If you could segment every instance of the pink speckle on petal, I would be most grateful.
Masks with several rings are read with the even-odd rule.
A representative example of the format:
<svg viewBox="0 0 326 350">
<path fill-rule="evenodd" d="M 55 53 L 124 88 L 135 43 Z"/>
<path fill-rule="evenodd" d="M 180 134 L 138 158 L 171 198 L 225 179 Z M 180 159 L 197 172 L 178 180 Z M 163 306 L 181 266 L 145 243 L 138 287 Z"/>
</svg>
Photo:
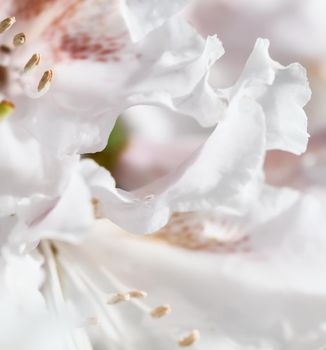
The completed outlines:
<svg viewBox="0 0 326 350">
<path fill-rule="evenodd" d="M 59 0 L 13 0 L 12 3 L 13 8 L 12 11 L 13 14 L 20 19 L 25 20 L 33 18 L 38 15 L 46 8 L 55 4 Z"/>
<path fill-rule="evenodd" d="M 121 54 L 126 47 L 129 41 L 129 35 L 123 19 L 120 12 L 119 2 L 115 1 L 92 0 L 85 2 L 79 2 L 69 7 L 65 13 L 54 21 L 44 34 L 47 40 L 50 44 L 54 53 L 55 59 L 59 60 L 63 59 L 84 60 L 88 60 L 100 62 L 119 61 Z"/>
</svg>

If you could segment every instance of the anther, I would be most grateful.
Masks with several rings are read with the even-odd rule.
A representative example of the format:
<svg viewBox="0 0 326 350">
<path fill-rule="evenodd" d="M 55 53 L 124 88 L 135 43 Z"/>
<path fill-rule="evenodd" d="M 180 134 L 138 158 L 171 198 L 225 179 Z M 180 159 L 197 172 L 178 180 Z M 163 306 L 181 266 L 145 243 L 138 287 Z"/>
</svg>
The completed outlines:
<svg viewBox="0 0 326 350">
<path fill-rule="evenodd" d="M 9 101 L 5 100 L 4 100 L 0 102 L 0 120 L 1 120 L 7 117 L 13 112 L 15 107 L 13 103 Z"/>
<path fill-rule="evenodd" d="M 24 33 L 18 33 L 20 34 L 16 34 L 13 39 L 13 44 L 16 48 L 17 47 L 24 45 L 26 41 L 26 37 Z"/>
<path fill-rule="evenodd" d="M 192 345 L 200 339 L 200 333 L 198 330 L 194 330 L 190 332 L 190 333 L 183 337 L 179 339 L 178 343 L 180 347 L 187 347 Z"/>
<path fill-rule="evenodd" d="M 4 53 L 5 54 L 10 54 L 11 52 L 11 48 L 5 45 L 0 45 L 0 52 Z"/>
<path fill-rule="evenodd" d="M 128 293 L 131 299 L 132 298 L 141 299 L 147 297 L 147 293 L 143 291 L 138 290 L 134 290 L 129 292 Z"/>
<path fill-rule="evenodd" d="M 36 67 L 40 62 L 40 55 L 38 54 L 33 54 L 33 55 L 26 64 L 24 68 L 24 71 L 25 73 Z"/>
<path fill-rule="evenodd" d="M 153 309 L 150 313 L 150 315 L 154 318 L 160 318 L 170 313 L 171 313 L 172 309 L 170 306 L 171 305 L 164 305 L 157 307 Z"/>
<path fill-rule="evenodd" d="M 45 71 L 40 81 L 38 86 L 38 90 L 39 92 L 41 91 L 49 85 L 47 84 L 50 84 L 53 78 L 53 72 L 52 70 L 48 70 L 46 71 Z"/>
<path fill-rule="evenodd" d="M 130 300 L 130 296 L 129 293 L 118 293 L 114 295 L 107 301 L 107 304 L 116 304 L 124 302 Z"/>
<path fill-rule="evenodd" d="M 5 31 L 9 30 L 16 21 L 15 17 L 9 17 L 5 19 L 0 22 L 0 34 L 5 32 Z"/>
</svg>

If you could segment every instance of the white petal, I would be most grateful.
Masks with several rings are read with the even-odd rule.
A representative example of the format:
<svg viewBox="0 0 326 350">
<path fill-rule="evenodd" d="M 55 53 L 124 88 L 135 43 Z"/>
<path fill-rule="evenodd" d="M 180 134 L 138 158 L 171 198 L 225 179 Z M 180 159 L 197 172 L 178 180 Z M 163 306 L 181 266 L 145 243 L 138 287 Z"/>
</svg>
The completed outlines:
<svg viewBox="0 0 326 350">
<path fill-rule="evenodd" d="M 0 195 L 7 195 L 19 197 L 27 196 L 35 192 L 40 191 L 49 194 L 57 193 L 64 180 L 65 175 L 69 168 L 69 164 L 74 163 L 75 159 L 73 158 L 60 159 L 53 157 L 46 153 L 46 148 L 44 148 L 25 130 L 24 125 L 18 121 L 14 115 L 7 120 L 1 122 L 0 127 L 0 156 L 1 162 L 0 166 L 1 172 L 1 176 Z"/>
<path fill-rule="evenodd" d="M 69 182 L 59 197 L 47 197 L 43 196 L 32 198 L 19 206 L 17 212 L 18 222 L 12 230 L 9 242 L 13 247 L 15 246 L 27 251 L 36 246 L 40 239 L 52 239 L 63 240 L 73 242 L 79 241 L 83 235 L 87 233 L 93 224 L 94 216 L 94 210 L 88 188 L 77 171 L 71 177 Z"/>
<path fill-rule="evenodd" d="M 231 94 L 237 93 L 238 88 L 242 94 L 255 98 L 261 105 L 265 114 L 267 127 L 267 149 L 278 149 L 291 152 L 297 154 L 303 153 L 306 149 L 308 140 L 307 127 L 307 118 L 303 108 L 310 98 L 311 94 L 308 83 L 305 70 L 300 64 L 292 64 L 286 67 L 283 66 L 271 59 L 268 52 L 269 44 L 268 40 L 258 39 L 251 55 L 248 60 L 243 72 L 235 87 L 231 89 Z"/>
<path fill-rule="evenodd" d="M 235 101 L 229 108 L 227 117 L 220 122 L 207 141 L 185 162 L 170 174 L 141 189 L 134 193 L 129 193 L 116 189 L 113 181 L 104 169 L 98 169 L 88 161 L 84 163 L 86 177 L 94 197 L 99 199 L 102 204 L 104 213 L 114 222 L 132 232 L 148 232 L 155 231 L 166 223 L 172 211 L 186 211 L 215 206 L 229 206 L 239 204 L 234 202 L 239 192 L 244 191 L 252 179 L 260 172 L 265 152 L 265 141 L 264 134 L 265 130 L 264 117 L 260 107 L 254 101 L 243 99 L 239 102 Z M 127 214 L 128 221 L 124 220 Z"/>
<path fill-rule="evenodd" d="M 0 347 L 9 350 L 15 350 L 23 348 L 27 350 L 39 350 L 44 349 L 55 350 L 64 350 L 58 342 L 56 328 L 47 312 L 46 306 L 44 298 L 39 289 L 44 279 L 44 273 L 41 266 L 43 261 L 38 254 L 17 256 L 6 250 L 2 250 L 2 256 L 0 260 L 0 309 L 1 307 L 0 322 L 1 329 L 0 336 Z"/>
<path fill-rule="evenodd" d="M 270 223 L 259 228 L 252 241 L 261 240 L 262 244 L 250 253 L 238 254 L 216 254 L 193 252 L 174 248 L 156 241 L 133 238 L 125 234 L 120 234 L 103 221 L 96 234 L 85 243 L 84 250 L 96 252 L 96 257 L 101 260 L 103 266 L 110 255 L 110 271 L 124 283 L 135 285 L 147 291 L 151 302 L 156 303 L 165 299 L 175 307 L 170 322 L 178 329 L 199 328 L 202 336 L 198 345 L 210 350 L 216 349 L 216 344 L 225 345 L 226 349 L 263 349 L 274 350 L 279 348 L 307 350 L 322 347 L 325 334 L 323 308 L 325 304 L 325 284 L 320 278 L 325 260 L 323 252 L 325 241 L 319 234 L 313 237 L 301 236 L 298 241 L 285 238 L 291 236 L 295 237 L 297 229 L 287 221 L 280 220 L 285 224 L 290 224 L 289 231 Z M 268 228 L 269 241 L 274 238 L 275 244 L 273 248 L 264 240 L 264 231 Z M 306 226 L 303 230 L 309 227 L 310 213 L 305 216 Z M 298 211 L 292 218 L 294 225 Z M 311 242 L 317 236 L 321 239 Z"/>
<path fill-rule="evenodd" d="M 167 19 L 182 10 L 185 5 L 191 1 L 187 0 L 178 0 L 173 2 L 158 0 L 154 1 L 134 0 L 123 0 L 123 12 L 131 37 L 134 41 L 138 41 L 155 28 L 162 25 Z"/>
</svg>

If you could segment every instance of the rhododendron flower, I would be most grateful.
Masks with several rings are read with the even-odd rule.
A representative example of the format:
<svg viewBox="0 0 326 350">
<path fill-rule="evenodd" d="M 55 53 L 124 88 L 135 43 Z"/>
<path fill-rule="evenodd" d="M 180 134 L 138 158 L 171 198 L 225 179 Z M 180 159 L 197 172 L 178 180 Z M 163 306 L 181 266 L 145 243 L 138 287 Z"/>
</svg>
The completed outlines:
<svg viewBox="0 0 326 350">
<path fill-rule="evenodd" d="M 306 115 L 303 108 L 311 96 L 304 68 L 298 64 L 283 66 L 270 57 L 268 40 L 259 38 L 236 84 L 228 88 L 213 88 L 209 83 L 210 69 L 225 51 L 215 35 L 203 39 L 180 13 L 188 1 L 94 0 L 0 1 L 2 20 L 0 24 L 0 176 L 0 310 L 0 322 L 5 331 L 0 336 L 0 347 L 8 350 L 27 349 L 85 350 L 172 349 L 197 345 L 208 350 L 221 346 L 227 349 L 288 347 L 297 348 L 319 344 L 319 331 L 309 333 L 303 326 L 304 337 L 293 341 L 293 334 L 299 334 L 292 312 L 266 309 L 270 316 L 260 323 L 256 313 L 242 318 L 231 308 L 242 303 L 239 285 L 244 287 L 248 308 L 258 296 L 263 304 L 276 292 L 280 306 L 284 301 L 278 277 L 288 256 L 281 251 L 273 256 L 282 239 L 269 234 L 285 221 L 289 231 L 284 253 L 293 246 L 292 233 L 297 229 L 293 219 L 311 200 L 290 190 L 276 190 L 264 184 L 263 164 L 267 150 L 280 150 L 299 155 L 305 151 L 308 139 Z M 84 156 L 103 149 L 119 115 L 136 106 L 160 108 L 180 119 L 188 118 L 202 127 L 211 127 L 211 133 L 191 154 L 161 177 L 131 191 L 119 189 L 110 172 Z M 299 294 L 298 305 L 306 306 L 303 293 L 317 294 L 324 289 L 312 278 L 308 288 L 292 279 L 288 285 Z M 294 259 L 288 270 L 289 276 L 303 266 Z M 210 306 L 219 292 L 225 302 Z M 277 322 L 274 338 L 265 330 Z M 186 251 L 180 248 L 202 249 L 203 255 Z M 151 233 L 155 235 L 135 238 L 131 233 Z M 299 251 L 306 239 L 304 230 L 298 247 Z M 301 228 L 305 230 L 307 217 L 302 216 Z M 31 336 L 31 323 L 39 337 Z M 234 267 L 243 273 L 233 277 Z M 266 272 L 271 272 L 272 280 L 265 279 Z M 311 266 L 320 266 L 312 257 Z M 180 246 L 161 245 L 162 241 Z M 21 335 L 15 338 L 13 327 Z M 311 323 L 320 326 L 319 318 Z M 219 289 L 225 283 L 225 294 Z"/>
<path fill-rule="evenodd" d="M 216 209 L 206 213 L 185 213 L 174 217 L 168 226 L 149 238 L 134 238 L 118 229 L 105 220 L 98 220 L 95 232 L 78 245 L 61 242 L 73 238 L 64 224 L 78 222 L 78 217 L 67 213 L 74 213 L 78 191 L 67 191 L 48 215 L 33 227 L 35 235 L 20 237 L 30 247 L 28 239 L 39 239 L 47 235 L 51 240 L 42 240 L 37 249 L 43 265 L 33 259 L 34 282 L 30 297 L 37 300 L 40 296 L 39 285 L 50 313 L 49 317 L 59 328 L 54 327 L 51 333 L 58 343 L 57 348 L 86 349 L 109 347 L 120 349 L 138 346 L 145 348 L 169 349 L 193 345 L 203 346 L 207 349 L 215 349 L 217 345 L 232 349 L 251 347 L 271 349 L 280 344 L 291 348 L 321 343 L 319 331 L 314 332 L 312 341 L 287 335 L 296 333 L 297 323 L 291 312 L 298 304 L 291 304 L 289 311 L 278 311 L 290 298 L 283 295 L 278 279 L 280 270 L 277 258 L 270 258 L 269 246 L 265 247 L 263 233 L 268 224 L 280 221 L 291 207 L 294 211 L 300 201 L 297 194 L 287 190 L 279 191 L 264 186 L 261 182 L 262 166 L 266 150 L 276 148 L 301 153 L 306 145 L 305 116 L 301 108 L 310 94 L 302 67 L 295 65 L 284 68 L 269 58 L 267 41 L 259 40 L 237 84 L 231 89 L 223 90 L 229 109 L 189 168 L 207 171 L 207 163 L 195 162 L 205 158 L 205 153 L 219 155 L 223 165 L 228 157 L 231 161 L 227 181 L 220 176 L 222 184 L 230 183 L 229 187 L 217 187 L 218 199 L 204 191 L 205 196 L 196 209 Z M 117 205 L 127 194 L 114 188 L 114 181 L 107 172 L 88 160 L 83 160 L 71 186 L 81 183 L 90 187 L 97 215 L 106 214 L 101 198 L 109 195 L 103 190 L 110 179 L 111 213 L 117 213 Z M 279 90 L 288 92 L 286 107 L 292 109 L 302 125 L 297 132 L 282 123 L 276 124 L 282 139 L 278 138 L 272 118 L 267 122 L 269 116 L 278 121 L 282 110 L 273 110 L 273 98 L 280 100 Z M 235 293 L 243 291 L 250 311 L 247 316 L 240 318 L 236 308 L 232 309 L 235 300 L 243 300 Z M 294 292 L 301 307 L 312 307 L 304 298 L 305 290 L 299 282 Z M 261 323 L 261 315 L 251 311 L 266 301 L 266 323 Z M 9 287 L 20 282 L 13 268 L 9 273 Z M 207 300 L 215 300 L 218 294 L 223 302 L 215 304 L 211 311 L 207 313 Z M 131 223 L 134 230 L 147 224 L 140 216 Z M 144 209 L 157 213 L 150 205 L 155 198 L 144 198 Z M 248 210 L 243 214 L 229 212 L 231 208 L 238 209 L 244 203 Z M 244 272 L 238 278 L 233 273 L 233 265 L 242 266 Z M 203 254 L 183 252 L 180 247 L 196 251 L 202 249 Z M 9 252 L 7 268 L 13 263 L 24 266 L 11 258 Z M 266 331 L 271 321 L 276 337 Z M 309 334 L 310 324 L 319 324 L 319 318 L 303 328 Z M 266 282 L 267 271 L 277 277 Z M 175 249 L 158 243 L 164 242 L 179 246 Z M 198 289 L 192 287 L 194 279 L 200 281 Z M 167 283 L 172 283 L 176 288 L 164 288 Z M 259 74 L 252 75 L 253 63 Z M 234 140 L 243 145 L 241 153 Z M 137 214 L 141 213 L 142 207 L 132 198 L 139 208 Z M 210 182 L 205 181 L 198 184 L 212 186 Z M 318 285 L 310 293 L 319 293 Z M 266 103 L 265 98 L 269 92 L 271 99 Z M 155 223 L 151 215 L 150 220 L 153 230 Z M 125 217 L 132 220 L 131 211 Z M 24 309 L 27 318 L 31 311 Z M 18 296 L 18 310 L 22 299 Z M 251 328 L 248 322 L 256 326 Z"/>
<path fill-rule="evenodd" d="M 255 188 L 256 181 L 260 182 L 262 177 L 262 168 L 266 151 L 272 149 L 280 149 L 299 154 L 305 150 L 308 137 L 306 130 L 306 117 L 302 108 L 309 98 L 310 93 L 303 68 L 296 64 L 284 67 L 272 60 L 268 53 L 268 42 L 260 39 L 257 43 L 238 82 L 230 89 L 217 90 L 216 95 L 223 97 L 227 106 L 222 119 L 204 144 L 200 147 L 183 163 L 164 177 L 134 191 L 128 192 L 116 188 L 114 180 L 107 171 L 88 159 L 82 161 L 65 192 L 47 214 L 29 228 L 29 235 L 19 226 L 12 235 L 12 240 L 17 243 L 31 244 L 42 237 L 47 237 L 74 240 L 80 236 L 82 225 L 89 225 L 91 199 L 95 206 L 96 216 L 107 217 L 120 226 L 132 232 L 152 232 L 163 226 L 168 220 L 172 212 L 180 211 L 202 210 L 212 208 L 223 208 L 234 211 L 246 211 L 246 202 L 252 199 L 251 187 Z M 79 202 L 77 216 L 64 214 L 71 213 Z M 282 116 L 291 114 L 292 122 Z M 84 220 L 75 220 L 80 216 Z"/>
<path fill-rule="evenodd" d="M 56 2 L 40 1 L 33 3 L 18 1 L 6 2 L 1 8 L 1 41 L 0 90 L 1 135 L 2 151 L 9 149 L 9 153 L 1 154 L 1 171 L 6 178 L 2 182 L 1 200 L 2 205 L 1 220 L 5 231 L 13 230 L 23 237 L 24 231 L 39 222 L 51 212 L 75 178 L 80 154 L 101 149 L 106 143 L 107 138 L 119 114 L 130 106 L 141 104 L 156 104 L 180 113 L 186 113 L 205 122 L 216 122 L 219 108 L 222 102 L 217 98 L 206 81 L 209 68 L 223 52 L 220 42 L 214 37 L 208 38 L 207 43 L 177 14 L 187 2 L 180 1 L 168 6 L 163 4 L 145 3 L 140 6 L 134 1 L 116 1 Z M 86 226 L 90 226 L 91 205 L 87 190 L 75 181 L 74 186 L 79 202 L 83 203 L 80 210 Z M 155 6 L 155 15 L 142 26 L 143 19 Z M 200 107 L 200 101 L 205 102 L 205 112 Z M 173 75 L 174 85 L 169 84 Z M 77 229 L 81 229 L 82 224 L 77 224 Z M 93 27 L 96 22 L 102 25 Z"/>
<path fill-rule="evenodd" d="M 54 176 L 69 194 L 73 185 L 75 196 L 69 195 L 73 203 L 80 202 L 79 211 L 86 217 L 85 224 L 89 225 L 91 196 L 101 208 L 101 212 L 116 223 L 133 232 L 151 232 L 165 225 L 172 211 L 189 210 L 211 206 L 238 206 L 235 199 L 260 169 L 266 149 L 276 148 L 300 153 L 304 150 L 307 138 L 305 115 L 301 108 L 307 102 L 309 95 L 304 72 L 297 64 L 284 68 L 270 59 L 267 50 L 267 41 L 259 41 L 240 79 L 232 89 L 214 91 L 207 83 L 208 69 L 224 51 L 217 37 L 209 37 L 206 42 L 197 34 L 177 15 L 136 43 L 132 41 L 132 35 L 123 35 L 122 46 L 115 50 L 115 56 L 94 46 L 95 41 L 102 49 L 111 29 L 120 30 L 133 28 L 127 19 L 132 17 L 122 3 L 99 2 L 93 11 L 87 11 L 91 2 L 70 5 L 68 13 L 63 14 L 65 7 L 59 3 L 54 7 L 49 7 L 44 3 L 34 11 L 39 11 L 60 30 L 55 30 L 45 22 L 43 16 L 31 17 L 28 8 L 13 2 L 9 9 L 17 12 L 17 16 L 26 28 L 26 38 L 30 38 L 32 44 L 41 48 L 48 44 L 47 58 L 54 63 L 56 77 L 49 92 L 34 104 L 29 102 L 32 107 L 20 118 L 19 107 L 12 117 L 22 119 L 23 129 L 45 149 L 46 157 L 65 158 L 74 163 L 74 155 L 101 149 L 118 115 L 128 107 L 141 104 L 163 106 L 176 113 L 190 115 L 203 125 L 208 126 L 220 121 L 215 130 L 204 145 L 179 167 L 164 178 L 132 193 L 126 193 L 115 188 L 115 183 L 109 174 L 86 161 L 82 164 L 82 176 L 84 180 L 75 181 L 81 175 Z M 28 198 L 20 214 L 19 225 L 14 228 L 16 236 L 25 237 L 23 225 L 28 229 L 41 226 L 44 235 L 53 235 L 52 223 L 47 229 L 42 223 L 54 220 L 56 209 L 65 203 L 63 191 L 52 197 L 38 189 L 37 193 L 42 199 Z M 59 227 L 66 226 L 65 231 L 74 231 L 71 222 L 76 220 L 68 215 L 66 220 L 60 217 Z M 109 13 L 98 30 L 87 29 L 103 13 Z M 17 96 L 17 104 L 22 99 L 22 107 L 26 102 L 23 91 L 9 96 L 12 100 Z M 14 50 L 11 62 L 15 62 L 15 57 L 23 58 L 23 51 Z M 86 34 L 91 37 L 81 49 L 80 41 Z M 291 111 L 293 123 L 282 117 Z M 10 78 L 11 66 L 3 66 Z M 76 221 L 77 230 L 81 230 L 82 224 Z M 194 182 L 194 177 L 200 176 L 202 181 Z M 56 165 L 53 161 L 49 163 L 59 169 L 62 164 Z M 79 173 L 74 164 L 71 172 Z M 231 139 L 238 139 L 238 147 Z M 51 127 L 54 117 L 56 128 Z M 173 87 L 169 82 L 173 75 Z M 67 219 L 70 224 L 62 225 Z M 177 32 L 181 35 L 171 35 Z"/>
<path fill-rule="evenodd" d="M 310 93 L 304 69 L 297 63 L 284 68 L 268 56 L 268 41 L 259 39 L 237 83 L 232 88 L 215 91 L 218 96 L 222 96 L 228 104 L 222 119 L 208 138 L 191 156 L 165 176 L 141 188 L 129 193 L 115 189 L 113 180 L 106 171 L 88 161 L 84 161 L 86 180 L 89 184 L 93 197 L 97 199 L 101 213 L 119 225 L 132 232 L 150 232 L 156 230 L 165 224 L 172 212 L 198 210 L 213 207 L 226 207 L 232 210 L 241 210 L 241 207 L 246 207 L 246 199 L 248 186 L 260 177 L 265 156 L 267 150 L 278 149 L 299 154 L 305 150 L 308 138 L 306 117 L 302 108 L 309 99 Z M 128 215 L 128 222 L 123 218 Z"/>
</svg>

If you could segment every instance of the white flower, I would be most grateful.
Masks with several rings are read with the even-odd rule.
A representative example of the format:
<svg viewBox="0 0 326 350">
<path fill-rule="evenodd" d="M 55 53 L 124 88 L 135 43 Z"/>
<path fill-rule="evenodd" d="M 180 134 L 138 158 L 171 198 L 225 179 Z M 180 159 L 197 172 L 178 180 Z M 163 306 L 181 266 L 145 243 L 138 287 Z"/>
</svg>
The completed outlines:
<svg viewBox="0 0 326 350">
<path fill-rule="evenodd" d="M 168 19 L 161 27 L 154 29 L 139 42 L 135 42 L 125 33 L 113 60 L 110 43 L 103 54 L 105 40 L 118 35 L 127 25 L 125 8 L 116 3 L 100 2 L 89 12 L 91 2 L 80 3 L 61 16 L 64 7 L 59 4 L 51 9 L 45 4 L 26 13 L 26 7 L 14 7 L 26 28 L 26 35 L 36 47 L 48 45 L 48 58 L 54 61 L 56 77 L 49 92 L 35 105 L 29 102 L 31 115 L 14 112 L 7 121 L 11 125 L 15 119 L 22 120 L 22 127 L 36 150 L 28 153 L 34 158 L 25 163 L 33 168 L 27 173 L 23 162 L 24 175 L 21 187 L 31 189 L 32 193 L 21 193 L 12 199 L 12 192 L 2 200 L 9 202 L 3 216 L 7 231 L 13 230 L 10 240 L 18 245 L 25 240 L 35 241 L 42 231 L 42 237 L 64 236 L 62 232 L 70 232 L 66 239 L 71 240 L 74 233 L 89 229 L 91 222 L 91 199 L 96 201 L 102 214 L 114 222 L 132 232 L 152 232 L 163 226 L 173 211 L 186 211 L 219 206 L 237 210 L 244 205 L 243 194 L 248 186 L 260 173 L 266 150 L 279 149 L 301 154 L 307 143 L 306 118 L 302 108 L 310 97 L 304 70 L 298 65 L 282 66 L 269 58 L 267 41 L 259 40 L 239 80 L 232 88 L 213 90 L 207 82 L 209 69 L 224 50 L 216 37 L 209 37 L 206 42 L 178 16 Z M 182 164 L 166 176 L 136 191 L 128 193 L 117 189 L 110 174 L 88 161 L 82 161 L 81 168 L 75 164 L 79 154 L 99 149 L 105 143 L 118 115 L 128 107 L 141 104 L 154 105 L 164 107 L 176 113 L 193 117 L 204 126 L 218 124 L 205 143 Z M 80 222 L 68 214 L 63 219 L 57 212 L 64 211 L 73 203 L 80 203 L 78 213 L 85 219 Z M 44 157 L 51 165 L 43 171 L 36 190 L 28 183 L 46 165 Z M 42 187 L 42 179 L 52 189 L 58 189 L 53 193 L 47 193 Z M 41 21 L 46 17 L 59 29 L 54 32 L 54 27 Z M 93 22 L 102 18 L 103 24 L 93 30 Z M 26 145 L 16 138 L 18 153 Z M 23 54 L 14 50 L 12 62 Z M 35 18 L 30 14 L 42 10 L 42 16 Z M 20 93 L 8 97 L 26 100 Z M 90 37 L 81 48 L 80 39 Z M 7 172 L 17 173 L 9 164 Z M 14 214 L 18 222 L 7 218 Z M 49 181 L 58 181 L 57 187 Z M 32 233 L 30 238 L 26 233 L 29 229 Z M 291 113 L 291 119 L 283 117 Z M 17 186 L 14 178 L 12 186 Z"/>
<path fill-rule="evenodd" d="M 266 151 L 278 149 L 299 154 L 304 151 L 307 143 L 306 118 L 302 108 L 311 96 L 304 69 L 297 64 L 284 67 L 269 57 L 267 40 L 259 39 L 237 83 L 229 89 L 213 89 L 208 83 L 209 70 L 224 51 L 216 36 L 203 40 L 178 14 L 187 1 L 178 1 L 168 7 L 165 2 L 156 2 L 90 0 L 81 2 L 44 1 L 32 3 L 13 0 L 2 11 L 12 11 L 26 28 L 24 32 L 34 50 L 46 49 L 45 59 L 52 63 L 55 76 L 49 68 L 34 95 L 32 77 L 15 73 L 30 46 L 24 46 L 10 53 L 10 64 L 1 66 L 7 77 L 1 95 L 1 141 L 19 160 L 18 165 L 1 152 L 0 171 L 5 180 L 0 186 L 1 216 L 0 306 L 4 305 L 7 313 L 0 313 L 0 321 L 7 329 L 16 324 L 21 336 L 16 339 L 9 333 L 0 334 L 0 347 L 33 350 L 53 347 L 57 350 L 128 349 L 173 349 L 190 346 L 214 349 L 218 346 L 228 349 L 270 349 L 285 345 L 298 349 L 307 339 L 291 340 L 296 332 L 291 311 L 283 313 L 265 306 L 271 314 L 263 322 L 250 312 L 256 296 L 263 305 L 277 289 L 282 305 L 283 291 L 277 278 L 267 280 L 266 272 L 278 277 L 283 254 L 266 260 L 267 264 L 259 264 L 255 259 L 272 253 L 279 242 L 265 246 L 261 233 L 266 223 L 275 222 L 289 211 L 296 211 L 301 199 L 291 192 L 276 193 L 262 184 L 262 168 Z M 184 162 L 165 176 L 135 191 L 128 192 L 117 188 L 110 174 L 90 160 L 79 160 L 79 156 L 102 148 L 120 113 L 137 104 L 162 107 L 176 114 L 193 118 L 203 126 L 214 126 L 211 136 Z M 196 254 L 159 244 L 159 239 L 169 241 L 172 232 L 178 240 L 177 226 L 152 238 L 136 238 L 118 229 L 105 219 L 95 221 L 95 216 L 106 217 L 131 232 L 152 232 L 166 224 L 173 212 L 213 209 L 231 223 L 232 247 L 243 252 L 234 258 L 217 255 Z M 313 278 L 309 289 L 292 279 L 289 286 L 309 294 L 323 291 L 323 285 L 315 287 Z M 187 234 L 186 242 L 194 249 L 206 247 L 205 238 Z M 249 228 L 256 231 L 252 235 L 252 245 L 247 248 L 244 234 Z M 309 346 L 319 341 L 319 331 L 308 333 Z M 219 253 L 221 237 L 209 239 L 208 249 L 213 245 Z M 285 326 L 275 326 L 276 338 L 266 330 L 284 318 Z M 37 319 L 34 331 L 43 335 L 35 341 L 29 321 Z M 244 299 L 249 310 L 246 316 L 237 313 Z M 11 39 L 9 23 L 13 18 L 0 22 Z M 80 243 L 80 237 L 93 226 L 96 230 Z M 302 265 L 294 261 L 286 277 Z M 45 96 L 39 96 L 54 77 L 51 88 Z M 209 220 L 208 231 L 216 226 L 215 216 Z M 242 279 L 246 279 L 245 290 L 241 295 Z M 242 272 L 238 281 L 233 267 Z M 297 305 L 306 305 L 301 297 Z M 225 236 L 231 233 L 226 226 Z M 15 111 L 10 100 L 17 105 Z"/>
<path fill-rule="evenodd" d="M 155 231 L 166 223 L 172 211 L 204 210 L 212 207 L 226 207 L 232 210 L 239 210 L 246 205 L 247 187 L 260 177 L 265 156 L 267 150 L 278 149 L 300 154 L 305 150 L 308 138 L 306 116 L 302 108 L 311 97 L 304 69 L 296 63 L 285 68 L 270 58 L 268 52 L 268 44 L 266 40 L 259 39 L 249 59 L 243 72 L 235 86 L 229 89 L 217 90 L 216 94 L 226 100 L 228 105 L 223 117 L 205 143 L 178 167 L 165 176 L 144 187 L 131 192 L 126 192 L 115 188 L 115 182 L 106 171 L 90 161 L 83 161 L 84 175 L 93 196 L 99 202 L 101 213 L 120 226 L 132 232 L 148 232 Z"/>
<path fill-rule="evenodd" d="M 177 14 L 187 1 L 176 2 L 169 7 L 161 5 L 156 6 L 155 16 L 141 28 L 142 18 L 152 11 L 154 3 L 144 2 L 140 7 L 136 1 L 95 1 L 88 1 L 80 3 L 54 1 L 50 4 L 45 1 L 35 3 L 12 1 L 2 8 L 0 14 L 5 18 L 1 23 L 1 60 L 0 71 L 1 162 L 0 169 L 3 179 L 0 187 L 1 225 L 7 236 L 12 230 L 21 237 L 51 213 L 79 175 L 78 164 L 80 154 L 99 150 L 106 144 L 108 136 L 119 114 L 131 106 L 139 104 L 153 104 L 163 106 L 178 113 L 186 113 L 203 120 L 203 124 L 216 122 L 218 106 L 222 104 L 206 81 L 209 68 L 224 51 L 216 37 L 208 38 L 207 43 Z M 74 183 L 81 210 L 86 216 L 85 223 L 88 230 L 91 207 L 87 187 Z M 21 31 L 22 44 L 14 47 L 15 33 Z M 206 110 L 201 110 L 200 101 L 205 102 Z M 81 231 L 82 224 L 76 224 L 76 230 Z M 51 89 L 43 96 L 51 84 Z M 46 230 L 51 232 L 51 224 Z M 13 14 L 17 17 L 6 17 Z M 38 68 L 42 74 L 37 73 Z"/>
</svg>

